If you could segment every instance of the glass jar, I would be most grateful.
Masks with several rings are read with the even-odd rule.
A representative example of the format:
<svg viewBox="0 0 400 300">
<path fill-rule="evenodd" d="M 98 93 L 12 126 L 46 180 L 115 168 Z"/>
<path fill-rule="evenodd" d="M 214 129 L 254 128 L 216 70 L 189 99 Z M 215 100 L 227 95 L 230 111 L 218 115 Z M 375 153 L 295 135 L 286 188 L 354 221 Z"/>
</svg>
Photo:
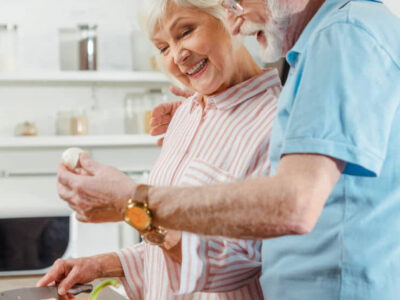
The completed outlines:
<svg viewBox="0 0 400 300">
<path fill-rule="evenodd" d="M 15 131 L 15 135 L 18 136 L 37 136 L 38 134 L 38 130 L 36 124 L 33 122 L 26 121 L 18 124 L 17 125 Z"/>
<path fill-rule="evenodd" d="M 11 72 L 16 70 L 17 66 L 17 33 L 18 29 L 17 25 L 11 24 L 0 24 L 0 71 L 7 72 Z"/>
<path fill-rule="evenodd" d="M 144 119 L 145 125 L 145 134 L 149 134 L 151 129 L 150 122 L 152 116 L 152 112 L 155 107 L 163 101 L 164 97 L 164 95 L 160 89 L 153 89 L 148 91 L 146 99 L 147 99 L 146 103 L 145 116 L 145 121 Z"/>
<path fill-rule="evenodd" d="M 164 100 L 164 95 L 160 89 L 153 89 L 155 90 L 150 90 L 144 93 L 134 93 L 128 94 L 125 98 L 125 132 L 128 134 L 149 134 L 151 129 L 150 122 L 153 108 Z"/>
<path fill-rule="evenodd" d="M 145 113 L 146 109 L 145 105 L 146 101 L 146 93 L 131 93 L 126 95 L 125 100 L 125 119 L 124 117 L 125 133 L 128 134 L 145 134 Z"/>
<path fill-rule="evenodd" d="M 97 70 L 97 25 L 84 24 L 80 24 L 78 27 L 80 32 L 79 49 L 79 70 Z"/>
<path fill-rule="evenodd" d="M 88 119 L 85 110 L 81 109 L 82 110 L 77 110 L 73 112 L 71 120 L 71 134 L 74 135 L 87 135 L 89 132 L 89 128 Z"/>
<path fill-rule="evenodd" d="M 61 136 L 66 135 L 71 135 L 71 123 L 73 114 L 72 110 L 62 110 L 57 113 L 56 126 L 56 134 Z"/>
<path fill-rule="evenodd" d="M 59 42 L 60 64 L 61 70 L 97 70 L 97 25 L 81 24 L 74 27 L 59 28 Z"/>
</svg>

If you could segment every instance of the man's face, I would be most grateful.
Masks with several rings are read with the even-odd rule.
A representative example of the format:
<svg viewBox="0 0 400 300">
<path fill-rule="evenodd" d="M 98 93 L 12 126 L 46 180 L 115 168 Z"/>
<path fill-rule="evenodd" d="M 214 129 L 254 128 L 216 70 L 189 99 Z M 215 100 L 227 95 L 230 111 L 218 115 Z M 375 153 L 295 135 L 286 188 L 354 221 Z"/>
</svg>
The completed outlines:
<svg viewBox="0 0 400 300">
<path fill-rule="evenodd" d="M 250 35 L 255 35 L 260 46 L 260 55 L 264 62 L 274 62 L 280 59 L 284 54 L 284 43 L 285 37 L 289 23 L 288 11 L 286 8 L 286 0 L 242 0 L 238 2 L 243 8 L 243 12 L 239 16 L 228 10 L 228 25 L 233 34 Z"/>
</svg>

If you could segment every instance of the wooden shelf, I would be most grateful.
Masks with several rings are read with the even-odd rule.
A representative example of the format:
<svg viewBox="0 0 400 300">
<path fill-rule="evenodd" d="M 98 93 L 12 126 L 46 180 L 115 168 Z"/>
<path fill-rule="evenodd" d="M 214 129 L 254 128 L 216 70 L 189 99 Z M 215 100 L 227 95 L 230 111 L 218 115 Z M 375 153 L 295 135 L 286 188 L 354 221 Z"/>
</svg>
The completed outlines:
<svg viewBox="0 0 400 300">
<path fill-rule="evenodd" d="M 168 77 L 159 72 L 131 72 L 127 71 L 123 72 L 103 71 L 51 71 L 47 72 L 41 71 L 36 72 L 0 73 L 0 84 L 44 84 L 42 83 L 51 84 L 93 84 L 97 83 L 106 84 L 149 84 L 168 85 L 169 83 Z"/>
<path fill-rule="evenodd" d="M 149 135 L 95 135 L 89 135 L 87 136 L 46 136 L 24 137 L 6 137 L 0 138 L 0 150 L 14 148 L 51 148 L 80 147 L 95 147 L 138 146 L 156 146 L 157 138 Z"/>
</svg>

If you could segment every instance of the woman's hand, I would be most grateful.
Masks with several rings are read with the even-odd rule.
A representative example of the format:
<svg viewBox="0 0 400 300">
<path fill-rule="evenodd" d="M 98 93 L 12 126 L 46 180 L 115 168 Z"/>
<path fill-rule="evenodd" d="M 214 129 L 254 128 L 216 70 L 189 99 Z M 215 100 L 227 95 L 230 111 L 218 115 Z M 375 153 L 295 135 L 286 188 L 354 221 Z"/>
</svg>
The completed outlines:
<svg viewBox="0 0 400 300">
<path fill-rule="evenodd" d="M 82 284 L 90 282 L 98 278 L 105 277 L 120 277 L 124 276 L 122 265 L 117 254 L 115 253 L 108 253 L 89 257 L 66 260 L 58 259 L 43 278 L 37 283 L 37 287 L 41 287 L 45 286 L 58 284 L 58 293 L 61 295 L 65 295 L 69 289 L 71 289 L 74 285 L 79 283 Z"/>
<path fill-rule="evenodd" d="M 103 165 L 93 160 L 85 153 L 80 153 L 80 160 L 81 169 L 73 172 L 69 170 L 61 164 L 58 171 L 58 190 L 59 196 L 67 202 L 71 208 L 77 212 L 77 219 L 83 222 L 91 222 L 95 223 L 106 222 L 116 222 L 124 220 L 124 214 L 128 201 L 134 194 L 136 188 L 136 184 L 132 179 L 113 167 Z"/>
<path fill-rule="evenodd" d="M 69 289 L 70 289 L 76 284 L 80 283 L 82 284 L 90 282 L 98 278 L 102 277 L 102 272 L 99 268 L 100 266 L 97 261 L 96 257 L 88 257 L 86 258 L 81 258 L 68 260 L 58 259 L 53 265 L 47 273 L 37 284 L 38 288 L 39 287 L 58 284 L 58 293 L 61 295 L 65 295 Z"/>
<path fill-rule="evenodd" d="M 170 122 L 175 112 L 182 102 L 180 101 L 173 102 L 169 102 L 160 104 L 153 109 L 152 113 L 152 117 L 150 121 L 150 125 L 152 128 L 150 132 L 151 135 L 156 136 L 164 134 L 166 132 Z M 187 98 L 193 95 L 193 92 L 181 89 L 171 85 L 170 90 L 175 96 Z M 160 138 L 157 142 L 158 146 L 162 146 L 163 142 L 163 138 Z"/>
</svg>

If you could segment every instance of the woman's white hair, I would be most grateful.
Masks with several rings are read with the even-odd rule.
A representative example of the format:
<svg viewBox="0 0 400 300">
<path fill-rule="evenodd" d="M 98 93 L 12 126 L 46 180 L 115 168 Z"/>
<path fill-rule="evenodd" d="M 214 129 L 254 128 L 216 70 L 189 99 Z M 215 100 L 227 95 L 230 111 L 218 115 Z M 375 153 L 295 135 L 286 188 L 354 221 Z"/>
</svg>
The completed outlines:
<svg viewBox="0 0 400 300">
<path fill-rule="evenodd" d="M 141 9 L 139 15 L 139 23 L 143 30 L 147 33 L 149 38 L 152 36 L 156 27 L 162 19 L 166 12 L 168 4 L 172 2 L 179 6 L 196 8 L 201 10 L 220 20 L 221 24 L 230 35 L 229 31 L 226 26 L 226 11 L 222 6 L 220 0 L 143 0 Z M 180 82 L 166 71 L 161 55 L 159 53 L 154 56 L 158 67 L 177 85 L 182 86 Z M 238 49 L 242 44 L 243 38 L 239 35 L 232 36 L 232 45 L 234 49 Z"/>
<path fill-rule="evenodd" d="M 147 33 L 150 38 L 153 33 L 155 28 L 165 14 L 169 2 L 173 2 L 177 5 L 180 6 L 197 8 L 211 15 L 220 20 L 222 24 L 226 25 L 226 12 L 224 8 L 220 5 L 220 0 L 144 0 L 142 3 L 143 6 L 140 13 L 140 22 L 141 26 Z"/>
</svg>

